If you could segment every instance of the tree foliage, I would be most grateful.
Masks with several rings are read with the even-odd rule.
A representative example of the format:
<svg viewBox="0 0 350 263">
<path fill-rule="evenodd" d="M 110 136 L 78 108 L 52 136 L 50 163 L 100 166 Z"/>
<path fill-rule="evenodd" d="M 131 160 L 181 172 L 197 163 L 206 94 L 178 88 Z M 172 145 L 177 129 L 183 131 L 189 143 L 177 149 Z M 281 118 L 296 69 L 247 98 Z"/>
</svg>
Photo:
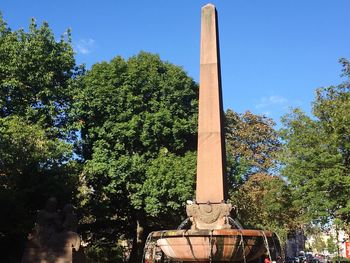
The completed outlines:
<svg viewBox="0 0 350 263">
<path fill-rule="evenodd" d="M 13 32 L 8 26 L 0 15 L 0 181 L 0 207 L 2 216 L 0 221 L 0 245 L 3 250 L 2 259 L 7 262 L 19 262 L 11 251 L 17 250 L 17 257 L 21 255 L 23 244 L 27 234 L 33 226 L 36 211 L 44 206 L 46 199 L 51 195 L 56 195 L 62 202 L 67 201 L 73 196 L 74 180 L 71 176 L 74 166 L 70 160 L 72 147 L 63 140 L 65 132 L 63 128 L 66 121 L 66 110 L 70 101 L 69 92 L 69 85 L 75 73 L 75 63 L 69 35 L 57 42 L 49 27 L 46 23 L 39 27 L 32 20 L 27 33 L 22 29 Z"/>
<path fill-rule="evenodd" d="M 327 240 L 327 249 L 328 253 L 332 254 L 336 253 L 338 248 L 337 246 L 336 239 L 334 239 L 333 235 L 330 235 L 328 239 Z"/>
<path fill-rule="evenodd" d="M 111 233 L 111 240 L 116 240 L 116 235 L 122 233 L 129 237 L 136 237 L 136 226 L 140 224 L 150 227 L 158 224 L 158 227 L 165 227 L 164 218 L 168 219 L 169 227 L 172 221 L 179 223 L 180 218 L 174 216 L 182 213 L 181 204 L 187 198 L 192 199 L 194 178 L 195 160 L 193 152 L 196 148 L 197 104 L 198 86 L 181 68 L 160 60 L 158 56 L 143 52 L 126 60 L 118 56 L 111 61 L 97 64 L 80 79 L 71 115 L 81 132 L 80 154 L 85 163 L 81 178 L 83 183 L 80 196 L 82 204 L 90 220 L 90 224 L 100 228 L 95 233 Z M 111 222 L 120 228 L 110 229 Z"/>
<path fill-rule="evenodd" d="M 321 235 L 318 236 L 316 236 L 312 244 L 312 248 L 316 250 L 318 253 L 322 253 L 322 255 L 327 247 L 327 244 L 326 243 Z"/>
<path fill-rule="evenodd" d="M 37 210 L 43 207 L 46 200 L 51 196 L 56 196 L 62 202 L 69 202 L 73 195 L 75 184 L 75 180 L 71 175 L 74 170 L 74 165 L 72 166 L 68 160 L 70 158 L 71 146 L 57 139 L 52 139 L 47 136 L 44 129 L 37 125 L 31 124 L 17 116 L 9 116 L 4 118 L 0 118 L 0 204 L 2 216 L 0 220 L 0 244 L 4 250 L 3 257 L 10 262 L 18 261 L 18 259 L 7 257 L 11 251 L 19 250 L 17 256 L 22 254 L 20 253 L 27 235 L 33 228 Z M 62 162 L 67 162 L 62 166 Z M 18 244 L 13 247 L 13 243 Z"/>
<path fill-rule="evenodd" d="M 295 203 L 303 212 L 305 222 L 316 221 L 323 223 L 335 218 L 341 219 L 345 223 L 349 222 L 350 216 L 350 203 L 348 198 L 350 186 L 350 178 L 349 174 L 350 168 L 350 135 L 350 88 L 348 80 L 341 85 L 318 89 L 313 107 L 314 118 L 308 116 L 300 110 L 296 109 L 291 113 L 283 118 L 284 127 L 281 131 L 281 135 L 285 143 L 281 157 L 283 164 L 282 174 L 287 177 L 293 189 Z M 344 75 L 349 78 L 348 63 L 346 60 L 341 60 L 344 64 Z"/>
<path fill-rule="evenodd" d="M 296 220 L 297 210 L 292 203 L 290 190 L 284 180 L 276 176 L 272 176 L 267 174 L 258 173 L 258 174 L 253 175 L 242 185 L 238 189 L 233 195 L 231 199 L 238 209 L 238 218 L 245 228 L 253 228 L 268 229 L 277 233 L 282 240 L 285 240 L 289 230 L 297 229 L 299 226 Z"/>
<path fill-rule="evenodd" d="M 258 173 L 270 173 L 276 164 L 276 157 L 281 145 L 279 141 L 277 132 L 274 128 L 274 123 L 271 119 L 264 116 L 256 115 L 248 111 L 242 114 L 239 114 L 229 109 L 226 113 L 226 129 L 225 127 L 226 137 L 227 167 L 230 184 L 234 189 L 246 181 L 251 176 Z"/>
<path fill-rule="evenodd" d="M 0 117 L 10 116 L 15 114 L 40 125 L 45 128 L 52 128 L 52 132 L 57 136 L 57 128 L 62 126 L 66 121 L 66 110 L 70 101 L 69 85 L 72 78 L 81 71 L 75 69 L 75 61 L 69 31 L 57 43 L 52 32 L 47 23 L 43 23 L 39 28 L 33 19 L 31 22 L 27 33 L 22 29 L 15 31 L 10 30 L 0 16 Z"/>
<path fill-rule="evenodd" d="M 251 228 L 269 229 L 278 234 L 282 241 L 286 240 L 288 232 L 300 228 L 300 223 L 297 219 L 298 211 L 293 204 L 290 190 L 288 184 L 283 178 L 278 176 L 278 158 L 281 148 L 281 144 L 278 133 L 274 128 L 274 122 L 270 119 L 264 116 L 256 115 L 248 111 L 243 114 L 238 114 L 229 109 L 226 113 L 226 148 L 227 152 L 229 188 L 232 203 L 237 206 L 238 212 L 238 218 L 244 227 Z"/>
<path fill-rule="evenodd" d="M 173 211 L 177 211 L 178 215 L 184 216 L 185 211 L 184 207 L 185 201 L 193 199 L 193 192 L 195 181 L 196 153 L 191 151 L 190 151 L 183 156 L 177 156 L 164 149 L 160 153 L 158 157 L 152 162 L 146 172 L 146 179 L 144 183 L 142 191 L 145 199 L 145 211 L 156 219 L 157 218 L 165 218 L 169 221 L 168 215 L 173 213 Z M 162 227 L 169 227 L 167 222 L 163 222 Z"/>
</svg>

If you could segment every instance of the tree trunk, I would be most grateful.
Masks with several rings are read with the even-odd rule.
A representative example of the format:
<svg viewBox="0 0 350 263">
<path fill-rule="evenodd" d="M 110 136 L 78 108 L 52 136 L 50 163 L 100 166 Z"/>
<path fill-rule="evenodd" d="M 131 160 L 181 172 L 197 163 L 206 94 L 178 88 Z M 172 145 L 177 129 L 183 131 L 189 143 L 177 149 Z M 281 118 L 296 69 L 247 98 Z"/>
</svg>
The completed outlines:
<svg viewBox="0 0 350 263">
<path fill-rule="evenodd" d="M 136 223 L 137 223 L 136 227 L 136 231 L 133 241 L 132 249 L 129 261 L 131 263 L 142 263 L 143 251 L 145 243 L 144 228 L 140 220 L 137 220 Z"/>
</svg>

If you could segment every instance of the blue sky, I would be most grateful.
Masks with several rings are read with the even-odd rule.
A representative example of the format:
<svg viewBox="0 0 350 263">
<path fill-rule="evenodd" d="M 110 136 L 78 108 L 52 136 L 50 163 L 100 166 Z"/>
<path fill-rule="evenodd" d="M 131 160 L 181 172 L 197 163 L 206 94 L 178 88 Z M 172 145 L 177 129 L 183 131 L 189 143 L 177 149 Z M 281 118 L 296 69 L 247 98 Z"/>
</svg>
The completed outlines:
<svg viewBox="0 0 350 263">
<path fill-rule="evenodd" d="M 278 122 L 281 116 L 286 113 L 290 107 L 300 107 L 309 114 L 316 88 L 338 84 L 342 81 L 340 77 L 341 69 L 338 59 L 342 57 L 350 58 L 349 0 L 264 0 L 219 0 L 210 2 L 216 5 L 219 16 L 219 24 L 224 107 L 240 112 L 248 110 L 258 114 L 265 114 Z M 0 9 L 9 26 L 14 30 L 21 28 L 27 29 L 31 17 L 36 18 L 37 22 L 47 21 L 57 37 L 64 33 L 67 28 L 71 27 L 77 62 L 86 64 L 88 68 L 96 62 L 108 61 L 118 54 L 126 58 L 138 53 L 142 50 L 159 54 L 162 59 L 181 66 L 198 82 L 199 74 L 200 9 L 209 1 L 193 0 L 166 1 L 162 0 L 134 1 L 102 0 L 98 1 L 68 0 L 53 1 L 33 0 L 1 0 Z"/>
</svg>

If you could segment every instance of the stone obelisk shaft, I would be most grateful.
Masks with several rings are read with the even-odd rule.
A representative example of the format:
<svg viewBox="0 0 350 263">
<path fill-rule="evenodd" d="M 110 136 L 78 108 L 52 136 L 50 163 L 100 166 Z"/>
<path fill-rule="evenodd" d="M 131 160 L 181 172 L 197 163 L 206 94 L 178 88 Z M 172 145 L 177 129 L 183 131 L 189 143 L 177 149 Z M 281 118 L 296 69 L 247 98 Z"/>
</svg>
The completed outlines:
<svg viewBox="0 0 350 263">
<path fill-rule="evenodd" d="M 201 31 L 200 64 L 200 81 L 199 104 L 198 145 L 197 173 L 196 203 L 217 203 L 221 202 L 226 198 L 224 186 L 225 174 L 225 152 L 223 126 L 223 113 L 221 89 L 220 63 L 217 24 L 217 15 L 215 7 L 211 3 L 202 8 Z"/>
</svg>

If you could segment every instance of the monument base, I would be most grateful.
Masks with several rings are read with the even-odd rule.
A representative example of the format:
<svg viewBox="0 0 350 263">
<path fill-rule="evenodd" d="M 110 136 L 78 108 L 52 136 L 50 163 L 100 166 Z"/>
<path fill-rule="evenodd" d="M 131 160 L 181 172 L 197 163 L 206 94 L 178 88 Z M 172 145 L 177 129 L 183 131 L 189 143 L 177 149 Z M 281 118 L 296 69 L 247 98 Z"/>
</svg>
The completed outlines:
<svg viewBox="0 0 350 263">
<path fill-rule="evenodd" d="M 231 216 L 232 205 L 228 203 L 208 203 L 206 204 L 192 204 L 186 206 L 186 212 L 192 223 L 191 230 L 202 229 L 230 229 L 231 227 L 227 219 Z"/>
</svg>

